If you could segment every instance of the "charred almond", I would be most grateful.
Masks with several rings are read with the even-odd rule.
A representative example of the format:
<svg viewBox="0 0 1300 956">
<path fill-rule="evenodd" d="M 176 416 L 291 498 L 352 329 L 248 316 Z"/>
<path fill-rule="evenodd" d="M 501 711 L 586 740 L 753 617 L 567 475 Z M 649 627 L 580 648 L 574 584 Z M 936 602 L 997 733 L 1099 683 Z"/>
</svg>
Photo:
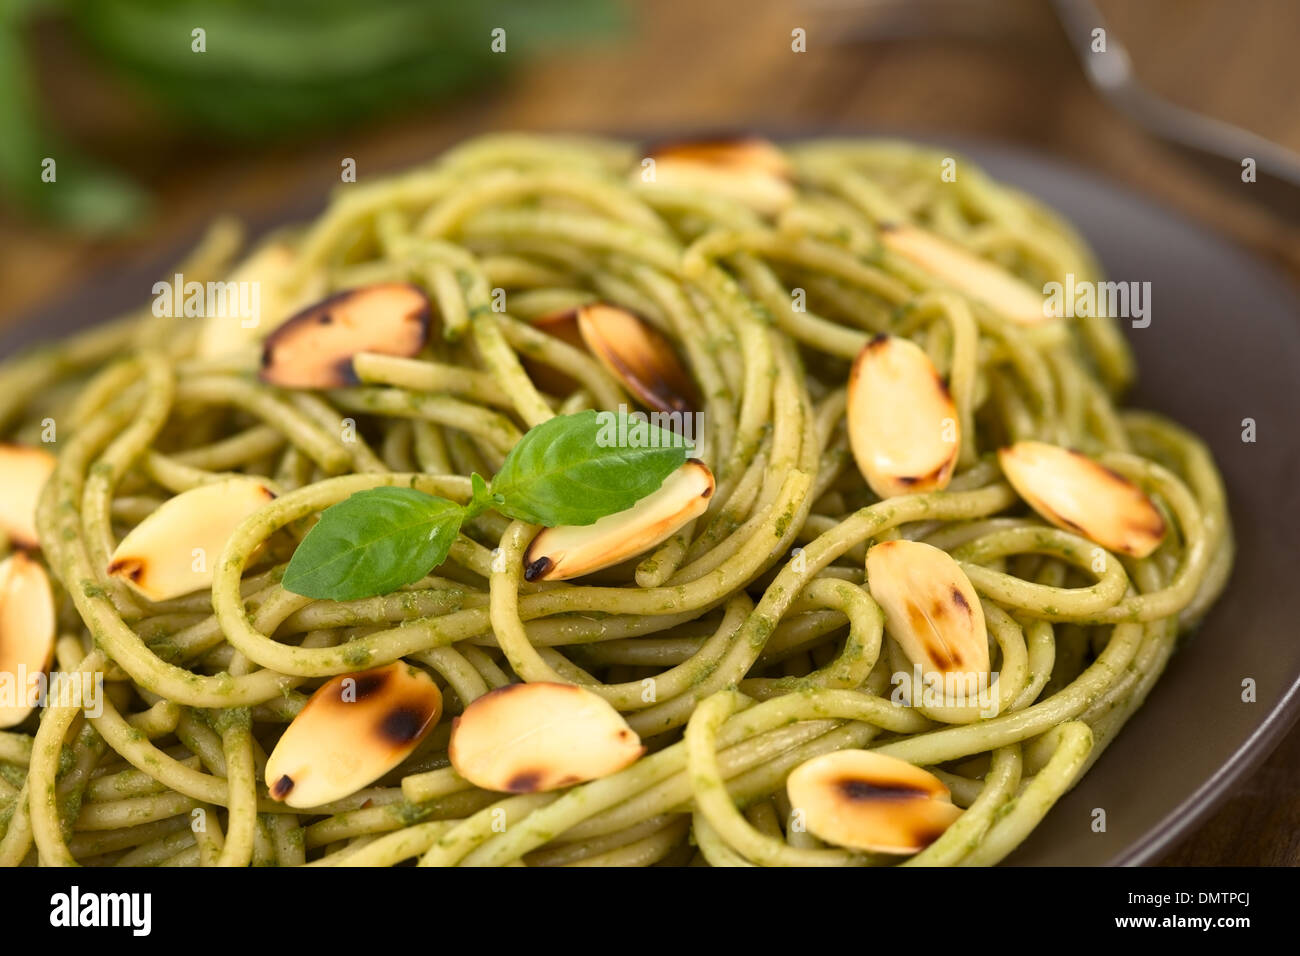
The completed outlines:
<svg viewBox="0 0 1300 956">
<path fill-rule="evenodd" d="M 872 490 L 882 498 L 944 489 L 952 478 L 961 439 L 956 408 L 946 386 L 927 354 L 915 344 L 902 338 L 879 334 L 864 346 L 852 365 L 848 384 L 847 425 L 851 448 L 860 470 Z"/>
<path fill-rule="evenodd" d="M 454 722 L 449 745 L 449 759 L 458 773 L 478 787 L 499 792 L 530 793 L 554 790 L 610 775 L 634 762 L 644 750 L 639 739 L 615 709 L 601 697 L 576 685 L 539 682 L 503 686 L 474 700 Z"/>
<path fill-rule="evenodd" d="M 792 181 L 792 168 L 783 153 L 772 142 L 756 137 L 661 144 L 649 149 L 648 156 L 655 161 L 653 184 L 706 191 L 744 202 L 762 214 L 774 214 L 790 205 L 797 196 Z M 643 182 L 642 169 L 638 168 L 632 172 L 633 182 Z"/>
<path fill-rule="evenodd" d="M 38 546 L 36 523 L 37 501 L 44 486 L 55 466 L 55 457 L 43 449 L 9 444 L 0 444 L 0 529 L 16 546 L 30 548 Z"/>
<path fill-rule="evenodd" d="M 866 561 L 867 583 L 871 594 L 884 611 L 888 633 L 898 642 L 907 656 L 923 673 L 988 675 L 990 662 L 984 612 L 972 585 L 955 560 L 945 552 L 928 544 L 900 539 L 880 543 L 868 550 Z"/>
<path fill-rule="evenodd" d="M 358 383 L 352 364 L 353 357 L 361 351 L 406 357 L 415 356 L 426 342 L 430 319 L 429 299 L 418 287 L 404 283 L 382 283 L 340 292 L 306 308 L 289 318 L 267 338 L 262 355 L 261 379 L 267 383 L 287 388 L 336 388 Z"/>
<path fill-rule="evenodd" d="M 814 757 L 797 767 L 787 778 L 787 792 L 793 810 L 802 811 L 808 831 L 829 843 L 848 848 L 888 854 L 914 854 L 935 841 L 963 812 L 951 802 L 949 791 L 937 777 L 903 760 L 863 750 L 841 750 Z"/>
<path fill-rule="evenodd" d="M 1158 547 L 1166 531 L 1165 521 L 1151 499 L 1131 481 L 1079 452 L 1042 442 L 1022 441 L 999 451 L 999 461 L 1005 476 L 1020 496 L 1043 518 L 1062 529 L 1081 534 L 1105 548 L 1139 558 L 1146 557 Z"/>
<path fill-rule="evenodd" d="M 667 477 L 659 488 L 628 509 L 602 518 L 587 526 L 563 526 L 545 529 L 533 539 L 524 555 L 526 580 L 565 580 L 612 566 L 643 552 L 665 540 L 685 524 L 705 511 L 714 489 L 714 477 L 706 465 L 697 459 L 690 459 Z"/>
<path fill-rule="evenodd" d="M 111 557 L 107 573 L 122 579 L 150 601 L 162 601 L 210 587 L 213 579 L 213 567 L 234 529 L 249 515 L 275 497 L 273 493 L 255 478 L 235 477 L 196 487 L 168 500 L 126 535 Z"/>
<path fill-rule="evenodd" d="M 1024 325 L 1037 325 L 1051 320 L 1044 312 L 1044 298 L 1039 292 L 997 265 L 976 255 L 957 244 L 920 228 L 905 224 L 881 224 L 880 239 L 887 248 L 939 277 L 947 284 L 981 302 L 1005 317 Z"/>
<path fill-rule="evenodd" d="M 442 711 L 442 695 L 428 674 L 399 660 L 383 667 L 334 677 L 317 690 L 282 735 L 266 763 L 265 776 L 270 796 L 295 808 L 316 807 L 350 795 L 374 782 L 407 758 L 437 723 Z"/>
<path fill-rule="evenodd" d="M 591 352 L 647 407 L 655 411 L 690 413 L 699 404 L 698 394 L 693 382 L 683 367 L 671 342 L 655 329 L 630 312 L 612 305 L 593 304 L 577 309 L 576 321 L 582 340 Z"/>
<path fill-rule="evenodd" d="M 8 683 L 14 693 L 0 696 L 0 729 L 20 724 L 34 708 L 37 675 L 41 675 L 51 663 L 55 639 L 55 608 L 49 580 L 42 566 L 24 553 L 17 552 L 0 563 L 0 682 Z"/>
</svg>

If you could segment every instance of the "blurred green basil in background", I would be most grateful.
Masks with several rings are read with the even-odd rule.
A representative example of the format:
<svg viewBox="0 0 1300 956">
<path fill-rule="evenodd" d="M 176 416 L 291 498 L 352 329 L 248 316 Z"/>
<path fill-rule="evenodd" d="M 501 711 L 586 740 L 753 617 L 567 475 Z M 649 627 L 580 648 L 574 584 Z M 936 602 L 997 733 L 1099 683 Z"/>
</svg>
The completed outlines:
<svg viewBox="0 0 1300 956">
<path fill-rule="evenodd" d="M 77 154 L 54 133 L 46 117 L 22 39 L 35 16 L 53 18 L 72 29 L 102 68 L 120 77 L 182 127 L 201 131 L 205 136 L 263 143 L 410 108 L 488 81 L 508 71 L 521 58 L 565 46 L 573 40 L 612 34 L 622 26 L 624 10 L 617 0 L 141 0 L 0 0 L 0 188 L 8 200 L 58 225 L 97 231 L 117 229 L 136 221 L 147 203 L 143 192 L 128 179 Z M 53 190 L 40 180 L 42 158 L 56 156 L 59 188 Z M 506 53 L 492 50 L 493 30 L 504 29 Z M 195 28 L 202 28 L 205 52 L 193 51 Z"/>
</svg>

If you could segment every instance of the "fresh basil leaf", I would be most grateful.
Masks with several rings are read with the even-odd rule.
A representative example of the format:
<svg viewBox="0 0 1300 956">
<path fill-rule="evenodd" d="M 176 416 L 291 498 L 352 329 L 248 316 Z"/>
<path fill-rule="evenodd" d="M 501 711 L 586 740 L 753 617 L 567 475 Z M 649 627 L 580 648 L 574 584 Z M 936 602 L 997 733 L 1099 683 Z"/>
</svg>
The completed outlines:
<svg viewBox="0 0 1300 956">
<path fill-rule="evenodd" d="M 488 483 L 476 472 L 471 474 L 471 484 L 472 494 L 470 502 L 465 506 L 465 521 L 476 517 L 497 504 L 492 495 Z"/>
<path fill-rule="evenodd" d="M 562 525 L 588 525 L 605 516 L 627 509 L 660 487 L 664 479 L 685 462 L 688 450 L 683 437 L 648 423 L 644 418 L 591 410 L 554 418 L 530 429 L 512 449 L 491 484 L 491 491 L 502 498 L 495 508 L 510 517 L 550 527 Z"/>
<path fill-rule="evenodd" d="M 317 599 L 352 600 L 390 593 L 417 580 L 444 561 L 459 530 L 465 509 L 455 503 L 407 487 L 380 487 L 358 492 L 324 511 L 319 521 L 300 543 L 288 565 L 282 583 L 290 592 Z"/>
</svg>

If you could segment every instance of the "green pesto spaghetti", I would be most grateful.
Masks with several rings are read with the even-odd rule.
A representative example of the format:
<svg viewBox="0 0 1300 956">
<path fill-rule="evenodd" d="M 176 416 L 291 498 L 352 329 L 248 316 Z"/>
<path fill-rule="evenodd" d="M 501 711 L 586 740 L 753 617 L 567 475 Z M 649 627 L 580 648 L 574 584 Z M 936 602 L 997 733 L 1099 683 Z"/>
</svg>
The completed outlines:
<svg viewBox="0 0 1300 956">
<path fill-rule="evenodd" d="M 238 228 L 222 222 L 176 272 L 202 292 L 220 280 L 256 292 L 257 311 L 152 306 L 0 365 L 0 466 L 12 505 L 0 516 L 9 557 L 0 578 L 0 670 L 49 666 L 46 706 L 0 708 L 0 865 L 987 865 L 1007 857 L 1087 770 L 1149 693 L 1184 634 L 1214 602 L 1232 567 L 1232 539 L 1219 472 L 1199 439 L 1160 417 L 1119 406 L 1135 371 L 1115 317 L 1057 317 L 1042 308 L 1045 283 L 1101 279 L 1090 250 L 1052 211 L 961 161 L 955 182 L 941 176 L 942 154 L 892 141 L 816 141 L 780 148 L 755 140 L 642 147 L 610 141 L 496 135 L 463 144 L 422 169 L 344 188 L 320 217 L 243 249 Z M 525 436 L 585 428 L 591 410 L 654 420 L 688 436 L 690 459 L 647 456 L 606 488 L 528 495 Z M 367 587 L 372 551 L 329 578 L 341 537 L 382 519 L 369 507 L 451 523 L 426 549 L 389 549 L 408 574 Z M 973 674 L 981 696 L 928 695 L 930 675 Z M 574 468 L 604 467 L 573 439 Z"/>
</svg>

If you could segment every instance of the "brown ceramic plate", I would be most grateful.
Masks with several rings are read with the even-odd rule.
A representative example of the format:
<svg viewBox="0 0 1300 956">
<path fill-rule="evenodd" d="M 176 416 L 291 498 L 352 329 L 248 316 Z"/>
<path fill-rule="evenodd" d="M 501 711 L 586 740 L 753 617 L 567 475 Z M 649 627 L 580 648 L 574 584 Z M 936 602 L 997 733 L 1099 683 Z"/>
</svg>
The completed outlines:
<svg viewBox="0 0 1300 956">
<path fill-rule="evenodd" d="M 1038 196 L 1067 216 L 1098 251 L 1110 279 L 1151 282 L 1151 326 L 1127 331 L 1140 363 L 1140 382 L 1129 403 L 1165 413 L 1205 438 L 1224 473 L 1237 536 L 1238 560 L 1229 588 L 1198 631 L 1188 637 L 1145 704 L 1076 789 L 1064 798 L 1008 862 L 1025 865 L 1139 864 L 1156 860 L 1211 812 L 1232 786 L 1269 753 L 1300 712 L 1300 643 L 1294 599 L 1300 591 L 1300 383 L 1300 303 L 1279 276 L 1211 232 L 1136 195 L 1052 159 L 1002 147 L 965 143 L 961 151 L 983 164 L 992 175 Z M 0 355 L 33 341 L 55 337 L 147 301 L 150 287 L 171 263 L 162 261 L 96 278 L 0 339 Z M 259 227 L 309 216 L 321 207 L 317 196 L 281 210 Z M 1242 419 L 1256 420 L 1257 442 L 1242 443 Z M 1256 702 L 1242 702 L 1242 684 L 1247 677 L 1256 681 Z M 1092 831 L 1095 808 L 1106 810 L 1106 832 Z"/>
</svg>

